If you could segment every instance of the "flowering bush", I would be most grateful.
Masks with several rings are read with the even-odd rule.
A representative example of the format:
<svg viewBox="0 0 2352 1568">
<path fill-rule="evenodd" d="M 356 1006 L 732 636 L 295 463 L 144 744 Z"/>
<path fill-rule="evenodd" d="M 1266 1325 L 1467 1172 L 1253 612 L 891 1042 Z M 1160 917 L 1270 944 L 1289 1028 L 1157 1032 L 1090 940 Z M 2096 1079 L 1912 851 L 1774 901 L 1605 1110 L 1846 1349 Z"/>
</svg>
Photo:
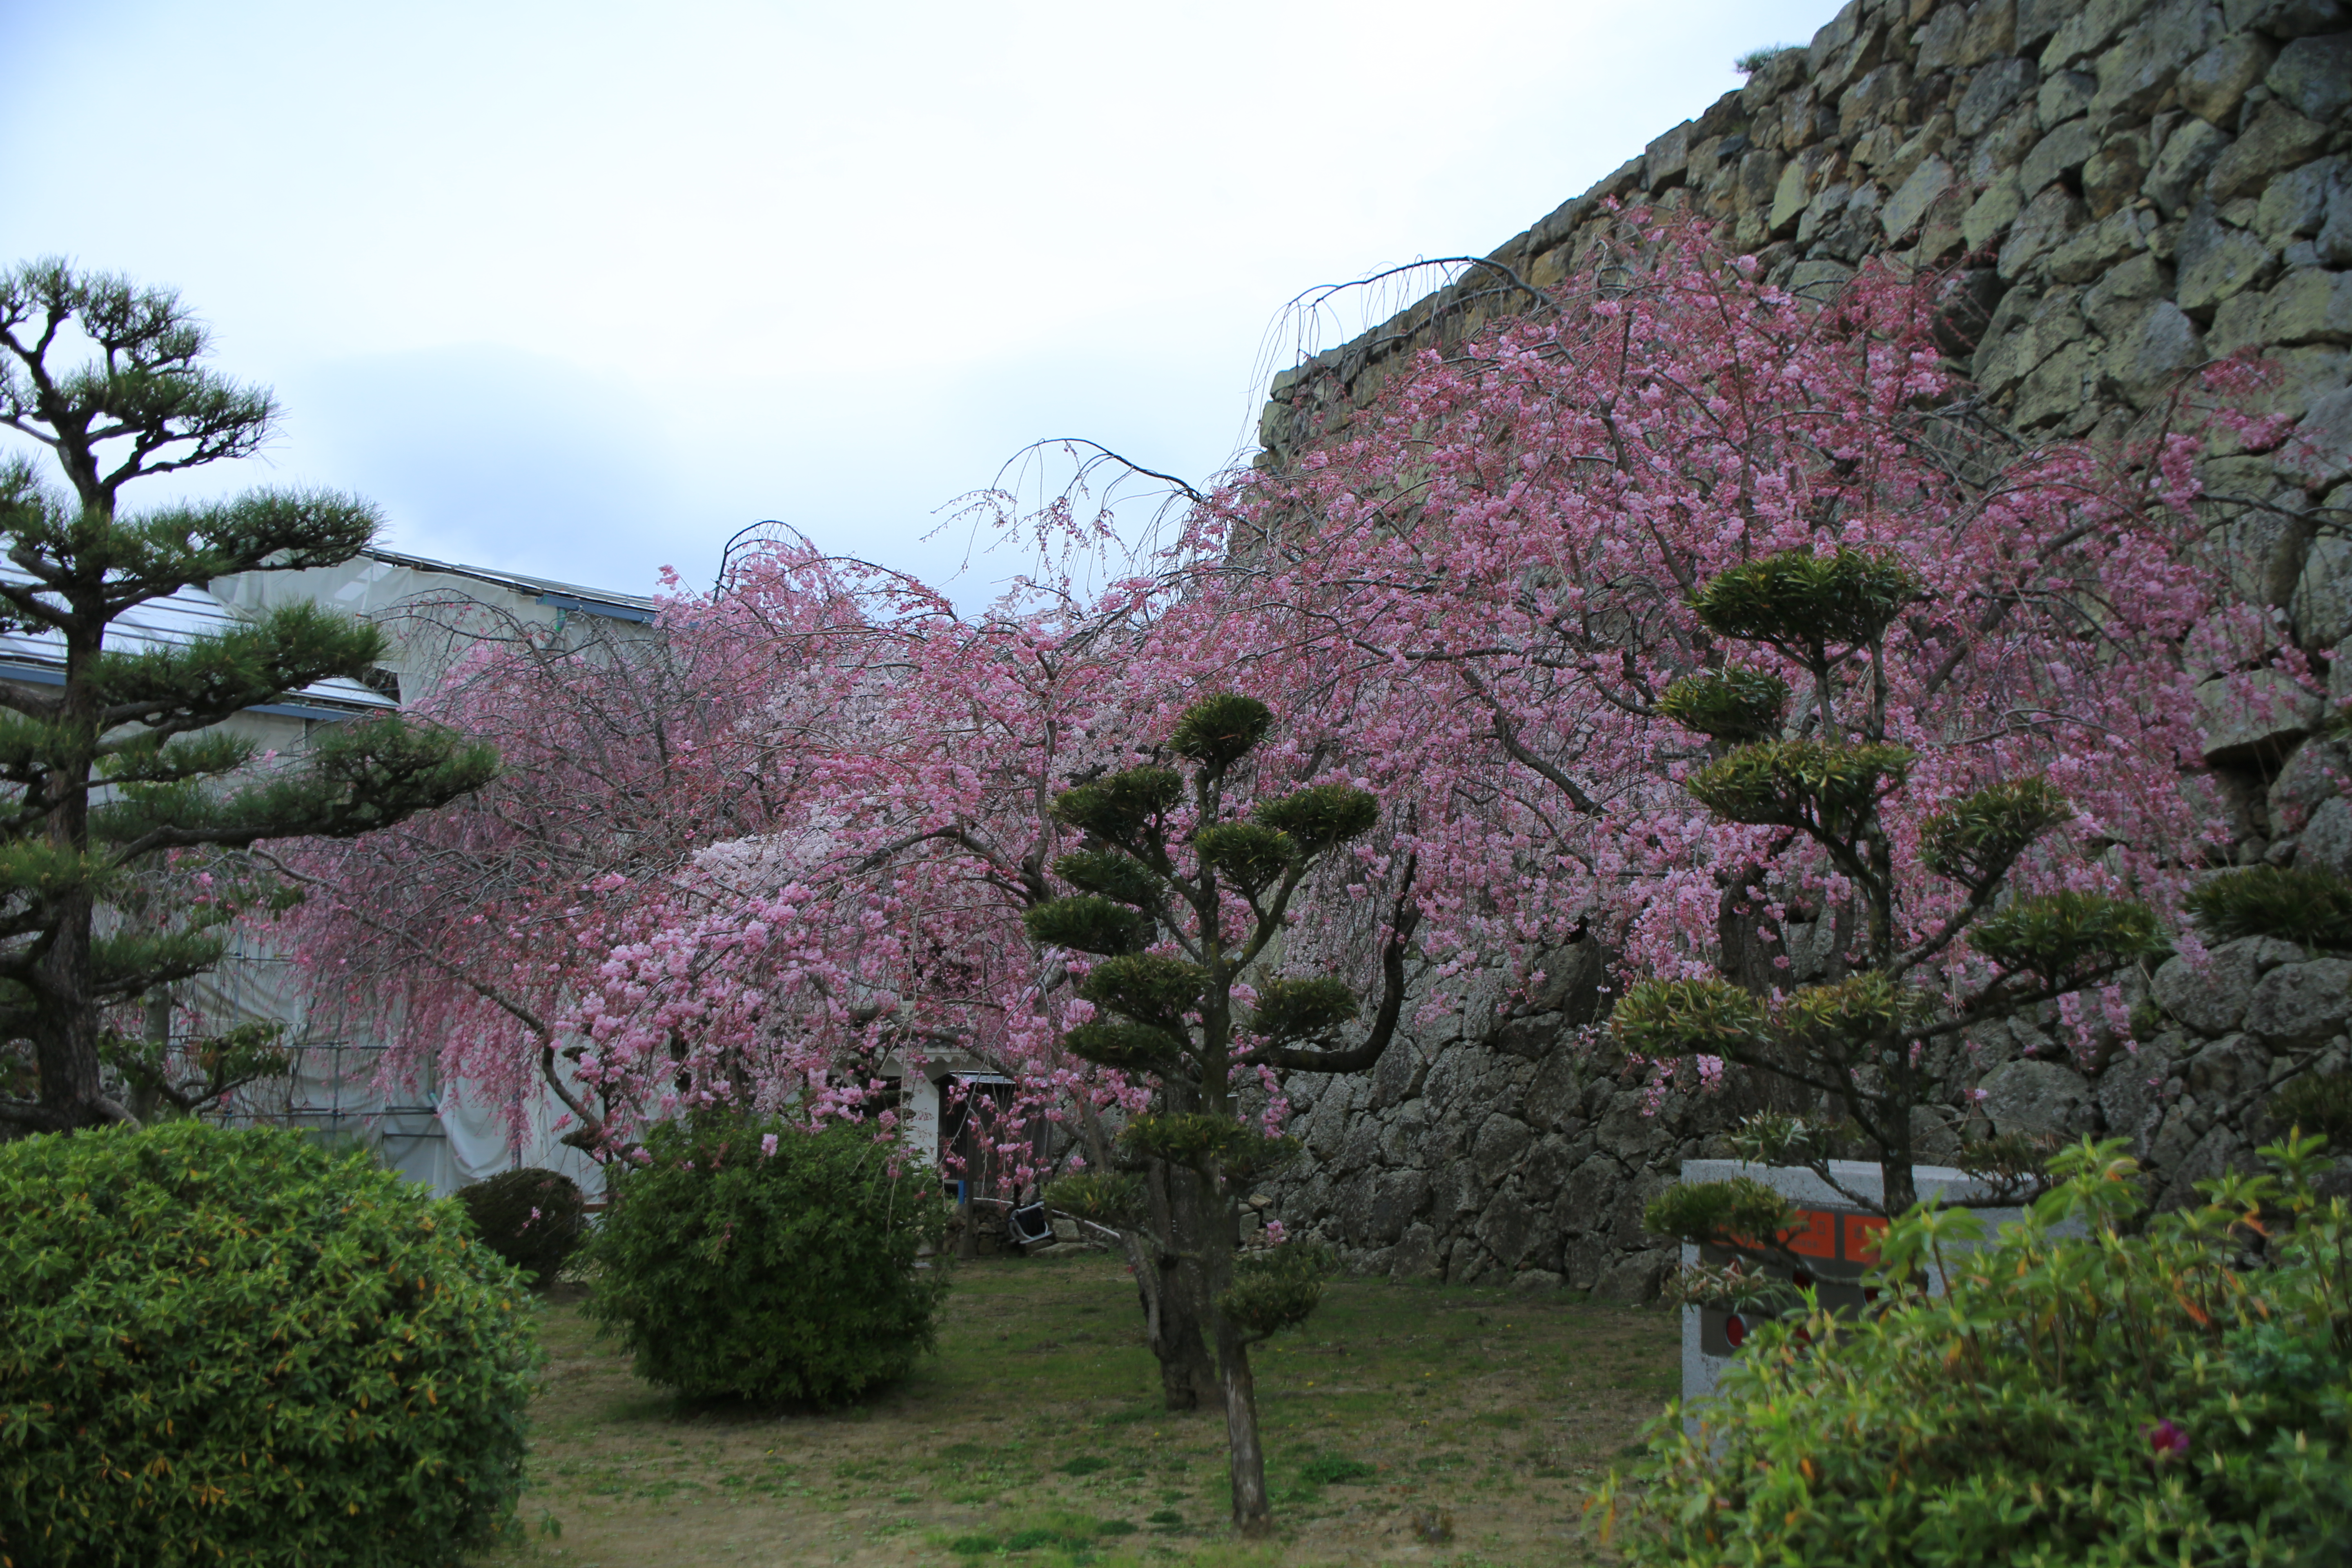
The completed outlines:
<svg viewBox="0 0 2352 1568">
<path fill-rule="evenodd" d="M 1613 1476 L 1597 1502 L 1613 1519 L 1622 1488 L 1633 1495 L 1627 1555 L 1637 1563 L 1979 1564 L 1990 1563 L 2335 1564 L 2352 1552 L 2352 1227 L 2344 1200 L 2318 1201 L 2308 1184 L 2321 1141 L 2299 1138 L 2265 1150 L 2284 1178 L 2235 1175 L 2203 1184 L 2207 1205 L 2148 1220 L 2120 1142 L 2081 1145 L 2053 1162 L 2061 1182 L 1991 1246 L 1966 1251 L 1980 1223 L 1966 1212 L 1923 1208 L 1893 1223 L 1881 1246 L 1885 1309 L 1859 1321 L 1812 1312 L 1759 1329 L 1692 1433 L 1670 1411 L 1630 1484 Z M 2248 1247 L 2267 1247 L 2270 1267 L 2241 1268 Z M 1950 1280 L 1948 1294 L 1924 1289 L 1930 1271 Z"/>
<path fill-rule="evenodd" d="M 551 1283 L 583 1239 L 585 1229 L 585 1205 L 578 1184 L 561 1173 L 528 1167 L 504 1172 L 462 1189 L 457 1195 L 483 1242 L 538 1285 Z"/>
<path fill-rule="evenodd" d="M 851 1124 L 817 1131 L 712 1114 L 652 1128 L 642 1149 L 644 1163 L 615 1174 L 611 1205 L 588 1249 L 603 1270 L 586 1310 L 633 1352 L 638 1374 L 688 1397 L 736 1396 L 759 1401 L 843 1402 L 905 1373 L 935 1341 L 934 1313 L 946 1287 L 940 1269 L 918 1268 L 919 1251 L 942 1236 L 949 1210 L 930 1172 L 900 1168 L 896 1147 Z"/>
<path fill-rule="evenodd" d="M 112 1129 L 0 1144 L 0 1560 L 17 1564 L 441 1564 L 499 1536 L 523 1485 L 524 1419 L 536 1359 L 530 1314 L 514 1271 L 467 1235 L 455 1207 L 358 1157 L 339 1160 L 297 1134 L 269 1130 L 225 1131 L 185 1120 L 139 1131 Z"/>
</svg>

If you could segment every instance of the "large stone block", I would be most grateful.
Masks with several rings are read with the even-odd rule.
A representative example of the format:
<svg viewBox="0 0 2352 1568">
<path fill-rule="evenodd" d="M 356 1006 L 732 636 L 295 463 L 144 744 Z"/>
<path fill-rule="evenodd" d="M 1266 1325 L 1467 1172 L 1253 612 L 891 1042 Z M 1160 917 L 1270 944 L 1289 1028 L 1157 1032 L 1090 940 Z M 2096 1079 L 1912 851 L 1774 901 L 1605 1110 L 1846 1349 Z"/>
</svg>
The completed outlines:
<svg viewBox="0 0 2352 1568">
<path fill-rule="evenodd" d="M 2080 177 L 2084 198 L 2094 218 L 2104 218 L 2116 214 L 2137 199 L 2151 163 L 2150 142 L 2146 133 L 2136 130 L 2109 135 L 2095 154 L 2084 164 Z M 2149 227 L 2155 226 L 2155 214 L 2147 214 Z"/>
<path fill-rule="evenodd" d="M 2314 808 L 2300 837 L 2297 858 L 2297 866 L 2331 871 L 2339 876 L 2352 877 L 2352 801 L 2338 797 L 2324 801 Z"/>
<path fill-rule="evenodd" d="M 2326 223 L 2331 201 L 2347 187 L 2347 175 L 2352 175 L 2352 155 L 2339 154 L 2308 163 L 2273 179 L 2259 199 L 2253 228 L 2269 243 L 2281 247 L 2297 238 L 2317 235 Z"/>
<path fill-rule="evenodd" d="M 2087 220 L 2087 208 L 2072 192 L 2058 184 L 2035 195 L 2012 224 L 2009 236 L 1999 254 L 1997 270 L 2003 281 L 2015 282 Z"/>
<path fill-rule="evenodd" d="M 2265 975 L 2254 988 L 2243 1022 L 2246 1031 L 2263 1037 L 2274 1048 L 2296 1049 L 2318 1047 L 2352 1025 L 2352 962 L 2331 958 L 2283 965 Z"/>
<path fill-rule="evenodd" d="M 2272 1053 L 2256 1036 L 2240 1033 L 2214 1041 L 2199 1050 L 2182 1066 L 2189 1090 L 2203 1104 L 2229 1107 L 2265 1086 Z"/>
<path fill-rule="evenodd" d="M 2082 283 L 2102 277 L 2111 268 L 2132 257 L 2147 253 L 2147 233 L 2155 226 L 2152 215 L 2135 211 L 2116 213 L 2080 230 L 2053 250 L 2043 263 L 2044 272 L 2056 282 Z"/>
<path fill-rule="evenodd" d="M 1972 139 L 1982 134 L 2015 104 L 2034 91 L 2039 84 L 2039 76 L 2031 61 L 2012 57 L 1993 61 L 1976 72 L 1953 110 L 1957 134 Z"/>
<path fill-rule="evenodd" d="M 2044 72 L 2059 69 L 2103 51 L 2120 33 L 2148 8 L 2149 0 L 2090 0 L 2062 23 L 2040 58 Z"/>
<path fill-rule="evenodd" d="M 2257 35 L 2241 33 L 2226 37 L 2184 68 L 2174 82 L 2182 108 L 2215 126 L 2223 125 L 2235 113 L 2246 92 L 2261 80 L 2278 53 L 2275 45 Z"/>
<path fill-rule="evenodd" d="M 2040 193 L 2063 176 L 2076 172 L 2099 149 L 2101 135 L 2087 117 L 2071 121 L 2046 132 L 2023 159 L 2020 171 L 2021 185 L 2025 191 Z"/>
<path fill-rule="evenodd" d="M 2014 56 L 2018 42 L 2016 16 L 2017 6 L 2013 0 L 1979 0 L 1969 9 L 1967 23 L 1961 37 L 1957 64 L 1969 67 Z"/>
<path fill-rule="evenodd" d="M 1507 1192 L 1494 1198 L 1483 1214 L 1474 1233 L 1488 1252 L 1506 1271 L 1516 1267 L 1537 1239 L 1541 1217 L 1517 1192 Z"/>
<path fill-rule="evenodd" d="M 2231 942 L 2210 950 L 2202 965 L 2182 955 L 2170 958 L 2158 969 L 2151 984 L 2152 998 L 2170 1016 L 2201 1034 L 2217 1036 L 2230 1034 L 2241 1026 L 2258 980 L 2269 970 L 2303 956 L 2300 948 L 2263 937 Z"/>
<path fill-rule="evenodd" d="M 1970 251 L 1983 251 L 2018 216 L 2024 205 L 2022 191 L 2014 171 L 2005 171 L 1992 181 L 1972 202 L 1961 221 L 1963 238 Z"/>
<path fill-rule="evenodd" d="M 2150 300 L 2109 347 L 2105 367 L 2107 377 L 2133 407 L 2147 408 L 2162 397 L 2183 372 L 2203 362 L 2206 350 L 2194 322 L 2169 300 Z"/>
<path fill-rule="evenodd" d="M 2297 637 L 2308 647 L 2333 647 L 2352 634 L 2352 541 L 2338 531 L 2317 534 L 2307 545 L 2290 608 Z"/>
<path fill-rule="evenodd" d="M 2214 163 L 2207 176 L 2207 195 L 2216 203 L 2225 203 L 2241 195 L 2258 195 L 2273 175 L 2312 159 L 2324 148 L 2327 133 L 2326 126 L 2301 114 L 2283 101 L 2275 100 L 2263 106 L 2231 145 Z"/>
<path fill-rule="evenodd" d="M 2297 748 L 2268 788 L 2267 811 L 2273 834 L 2299 832 L 2322 803 L 2352 791 L 2352 750 L 2340 741 L 2314 738 Z"/>
<path fill-rule="evenodd" d="M 1858 79 L 1838 98 L 1839 134 L 1849 141 L 1873 126 L 1899 121 L 1899 113 L 1909 94 L 1912 79 L 1909 65 L 1897 61 L 1877 67 Z"/>
<path fill-rule="evenodd" d="M 2304 37 L 2287 44 L 2264 79 L 2265 85 L 2304 117 L 2324 126 L 2352 107 L 2352 33 L 2341 33 L 2329 37 Z"/>
<path fill-rule="evenodd" d="M 2270 342 L 2286 344 L 2352 342 L 2352 274 L 2308 268 L 2288 272 L 2267 294 L 2263 325 L 2264 340 Z"/>
<path fill-rule="evenodd" d="M 1593 1231 L 1602 1229 L 1625 1178 L 1622 1166 L 1611 1155 L 1596 1153 L 1578 1166 L 1569 1180 L 1554 1208 L 1561 1225 L 1570 1231 Z"/>
<path fill-rule="evenodd" d="M 2225 25 L 2233 31 L 2258 28 L 2274 37 L 2285 39 L 2339 31 L 2352 25 L 2352 6 L 2344 0 L 2221 0 Z"/>
<path fill-rule="evenodd" d="M 2094 70 L 2099 84 L 2091 103 L 2092 115 L 2146 114 L 2171 86 L 2181 67 L 2205 51 L 2221 32 L 2220 10 L 2208 0 L 2168 0 L 2150 12 L 2098 58 Z"/>
<path fill-rule="evenodd" d="M 1952 169 L 1941 158 L 1931 157 L 1923 162 L 1892 195 L 1880 214 L 1881 226 L 1890 240 L 1898 241 L 1916 226 L 1935 205 L 1953 190 L 1955 183 Z"/>
<path fill-rule="evenodd" d="M 1390 1279 L 1398 1282 L 1435 1279 L 1441 1276 L 1441 1250 L 1436 1231 L 1427 1223 L 1416 1223 L 1406 1229 L 1391 1256 Z"/>
<path fill-rule="evenodd" d="M 1661 1248 L 1629 1255 L 1607 1268 L 1591 1289 L 1595 1299 L 1617 1304 L 1640 1305 L 1656 1300 L 1667 1270 L 1676 1263 L 1677 1252 L 1672 1248 Z"/>
<path fill-rule="evenodd" d="M 1983 1097 L 1979 1104 L 1998 1134 L 2068 1137 L 2084 1130 L 2084 1108 L 2092 1103 L 2089 1087 L 2080 1074 L 2059 1063 L 2021 1058 L 1998 1068 L 1979 1085 Z"/>
<path fill-rule="evenodd" d="M 1526 1124 L 1508 1116 L 1498 1114 L 1488 1117 L 1479 1127 L 1469 1158 L 1481 1181 L 1490 1187 L 1498 1184 L 1532 1142 L 1535 1134 Z"/>
<path fill-rule="evenodd" d="M 2352 388 L 2340 387 L 2312 396 L 2292 438 L 2274 461 L 2280 471 L 2313 491 L 2330 488 L 2352 473 Z M 2338 598 L 2352 593 L 2352 562 L 2339 552 L 2329 559 L 2326 591 Z M 2324 616 L 2308 626 L 2299 624 L 2299 630 L 2306 646 L 2332 646 L 2352 629 L 2352 623 L 2330 633 L 2320 628 L 2336 624 Z"/>
<path fill-rule="evenodd" d="M 2233 139 L 2219 128 L 2193 117 L 2175 128 L 2159 151 L 2141 190 L 2165 215 L 2178 215 L 2188 205 L 2210 168 L 2232 143 Z"/>
<path fill-rule="evenodd" d="M 2081 416 L 2095 410 L 2095 395 L 2101 366 L 2102 346 L 2089 340 L 2068 343 L 2042 363 L 2021 382 L 2011 416 L 2021 430 L 2054 426 L 2072 434 L 2087 423 Z"/>
<path fill-rule="evenodd" d="M 2232 296 L 2266 282 L 2277 258 L 2257 236 L 2222 223 L 2205 204 L 2192 213 L 2183 229 L 2177 256 L 2179 273 L 2178 301 L 2183 310 L 2195 313 L 2210 310 Z"/>
<path fill-rule="evenodd" d="M 2273 764 L 2318 723 L 2324 709 L 2323 700 L 2278 671 L 2266 669 L 2237 672 L 2203 682 L 2196 689 L 2206 762 L 2216 765 Z"/>
</svg>

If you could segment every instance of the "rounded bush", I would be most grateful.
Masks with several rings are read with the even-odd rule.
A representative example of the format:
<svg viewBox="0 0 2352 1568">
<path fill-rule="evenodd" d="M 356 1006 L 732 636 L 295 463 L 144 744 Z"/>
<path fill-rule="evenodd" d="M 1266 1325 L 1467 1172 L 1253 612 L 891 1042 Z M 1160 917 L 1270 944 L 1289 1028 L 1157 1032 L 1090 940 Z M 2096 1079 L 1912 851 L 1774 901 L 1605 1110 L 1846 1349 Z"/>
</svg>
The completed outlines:
<svg viewBox="0 0 2352 1568">
<path fill-rule="evenodd" d="M 578 1184 L 562 1173 L 527 1167 L 505 1172 L 461 1189 L 457 1195 L 481 1241 L 537 1285 L 551 1283 L 578 1247 L 585 1233 L 585 1203 Z"/>
<path fill-rule="evenodd" d="M 513 1269 L 468 1237 L 457 1209 L 359 1157 L 334 1158 L 296 1132 L 175 1123 L 36 1137 L 0 1146 L 0 1561 L 66 1568 L 168 1564 L 439 1565 L 503 1532 L 523 1482 L 525 1411 L 539 1359 L 528 1300 Z"/>
<path fill-rule="evenodd" d="M 639 1375 L 688 1397 L 732 1396 L 761 1402 L 839 1403 L 905 1373 L 935 1341 L 934 1314 L 946 1285 L 940 1268 L 918 1268 L 919 1251 L 942 1236 L 950 1213 L 935 1176 L 863 1126 L 839 1126 L 814 1132 L 787 1124 L 698 1118 L 654 1127 L 638 1164 L 616 1174 L 604 1216 L 588 1247 L 601 1272 L 586 1310 L 631 1352 Z"/>
<path fill-rule="evenodd" d="M 1923 1206 L 1895 1221 L 1881 1238 L 1878 1310 L 1854 1320 L 1809 1310 L 1759 1327 L 1687 1433 L 1672 1406 L 1632 1478 L 1611 1477 L 1600 1499 L 1627 1563 L 1648 1565 L 1799 1563 L 1828 1568 L 1972 1568 L 1976 1564 L 2264 1563 L 2305 1568 L 2352 1563 L 2352 1214 L 2342 1198 L 2321 1199 L 2310 1179 L 2325 1166 L 2316 1138 L 2266 1148 L 2285 1179 L 2232 1174 L 2201 1184 L 2207 1205 L 2145 1219 L 2123 1143 L 2083 1144 L 2051 1160 L 2060 1184 L 1987 1245 L 1973 1215 Z M 2265 1248 L 2265 1268 L 2242 1267 L 2253 1246 Z M 1948 1284 L 1941 1294 L 1925 1288 L 1932 1267 Z"/>
</svg>

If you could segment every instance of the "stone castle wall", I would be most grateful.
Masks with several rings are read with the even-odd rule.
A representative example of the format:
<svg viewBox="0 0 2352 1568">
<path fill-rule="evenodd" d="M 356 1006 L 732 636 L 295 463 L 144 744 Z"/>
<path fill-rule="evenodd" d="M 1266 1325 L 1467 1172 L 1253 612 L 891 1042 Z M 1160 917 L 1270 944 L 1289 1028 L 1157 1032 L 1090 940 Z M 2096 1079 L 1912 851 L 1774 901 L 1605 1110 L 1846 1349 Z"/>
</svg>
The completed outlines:
<svg viewBox="0 0 2352 1568">
<path fill-rule="evenodd" d="M 2299 420 L 2295 440 L 2261 456 L 2214 447 L 2203 465 L 2210 522 L 2243 601 L 2267 612 L 2272 640 L 2325 659 L 2352 633 L 2352 5 L 2334 0 L 1853 0 L 1805 47 L 1773 56 L 1749 81 L 1495 252 L 1491 259 L 1538 288 L 1567 278 L 1606 232 L 1608 198 L 1697 214 L 1722 223 L 1773 280 L 1804 291 L 1833 288 L 1867 257 L 1960 269 L 1965 360 L 1984 398 L 2019 432 L 2097 438 L 2119 434 L 2196 365 L 2255 348 L 2278 369 L 2264 406 Z M 1576 1039 L 1606 1011 L 1604 955 L 1569 948 L 1532 994 L 1512 998 L 1498 973 L 1454 983 L 1445 1022 L 1401 1038 L 1374 1075 L 1295 1084 L 1307 1155 L 1274 1190 L 1287 1226 L 1333 1242 L 1356 1268 L 1396 1275 L 1566 1286 L 1643 1300 L 1670 1257 L 1641 1233 L 1640 1208 L 1738 1108 L 1677 1096 L 1646 1115 L 1640 1091 L 1579 1062 Z M 2143 1044 L 2086 1062 L 2037 1028 L 2006 1025 L 1989 1038 L 1924 1144 L 1930 1157 L 1969 1129 L 2127 1136 L 2173 1198 L 2271 1134 L 2263 1111 L 2273 1086 L 2295 1072 L 2352 1068 L 2352 963 L 2263 940 L 2230 945 L 2201 971 L 2176 958 L 2140 986 Z M 2237 812 L 2232 859 L 2352 869 L 2352 752 L 2313 734 L 2326 705 L 2293 689 L 2250 718 L 2211 685 L 2207 752 Z M 1509 306 L 1509 291 L 1475 271 L 1376 330 L 1276 377 L 1261 425 L 1262 463 L 1278 464 L 1342 426 L 1402 356 L 1452 341 Z M 2331 695 L 2352 698 L 2352 667 L 2329 665 Z M 2245 668 L 2269 649 L 2238 648 Z"/>
</svg>

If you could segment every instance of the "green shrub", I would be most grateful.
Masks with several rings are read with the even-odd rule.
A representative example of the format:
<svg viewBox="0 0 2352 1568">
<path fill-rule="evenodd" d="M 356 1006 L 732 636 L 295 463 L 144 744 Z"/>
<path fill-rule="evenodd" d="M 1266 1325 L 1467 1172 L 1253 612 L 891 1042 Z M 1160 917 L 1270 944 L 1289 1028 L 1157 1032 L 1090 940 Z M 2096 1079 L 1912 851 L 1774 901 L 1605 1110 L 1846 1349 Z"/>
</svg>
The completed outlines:
<svg viewBox="0 0 2352 1568">
<path fill-rule="evenodd" d="M 2186 901 L 2204 940 L 2216 942 L 2264 935 L 2316 948 L 2352 949 L 2352 881 L 2318 868 L 2283 868 L 2262 866 L 2214 875 L 2193 890 Z"/>
<path fill-rule="evenodd" d="M 31 1138 L 0 1146 L 0 1561 L 26 1565 L 295 1564 L 444 1564 L 505 1530 L 522 1484 L 525 1410 L 538 1361 L 529 1302 L 512 1268 L 468 1237 L 458 1209 L 360 1158 L 335 1158 L 296 1133 L 180 1122 Z"/>
<path fill-rule="evenodd" d="M 2267 1110 L 2275 1124 L 2326 1138 L 2332 1145 L 2352 1147 L 2352 1074 L 2336 1073 L 2325 1075 L 2306 1075 L 2292 1079 L 2273 1097 Z"/>
<path fill-rule="evenodd" d="M 551 1283 L 585 1236 L 585 1206 L 580 1188 L 571 1178 L 556 1172 L 527 1167 L 505 1172 L 461 1189 L 457 1195 L 482 1241 L 536 1284 Z"/>
<path fill-rule="evenodd" d="M 634 1354 L 639 1375 L 686 1396 L 838 1403 L 905 1373 L 935 1341 L 934 1314 L 946 1285 L 940 1268 L 917 1268 L 918 1249 L 941 1237 L 950 1214 L 933 1173 L 905 1163 L 903 1151 L 856 1125 L 813 1132 L 786 1124 L 708 1118 L 662 1124 L 648 1134 L 644 1163 L 615 1175 L 608 1208 L 588 1248 L 603 1271 L 586 1310 Z"/>
<path fill-rule="evenodd" d="M 2157 1216 L 2141 1230 L 2135 1166 L 2116 1143 L 2078 1145 L 2050 1163 L 2059 1184 L 1993 1244 L 1973 1251 L 1956 1245 L 1981 1232 L 1966 1212 L 1915 1208 L 1882 1238 L 1882 1310 L 1858 1321 L 1807 1313 L 1758 1329 L 1689 1433 L 1672 1406 L 1629 1486 L 1613 1475 L 1596 1501 L 1613 1525 L 1622 1489 L 1633 1499 L 1624 1547 L 1634 1563 L 1899 1564 L 1937 1568 L 1990 1563 L 2338 1564 L 2352 1559 L 2352 1224 L 2342 1198 L 2320 1203 L 2309 1187 L 2319 1140 L 2265 1149 L 2287 1179 L 2234 1175 L 2201 1184 L 2210 1201 L 2201 1209 Z M 2252 1272 L 2237 1266 L 2262 1226 L 2275 1265 Z M 1922 1265 L 1945 1272 L 1948 1295 L 1922 1289 Z"/>
</svg>

